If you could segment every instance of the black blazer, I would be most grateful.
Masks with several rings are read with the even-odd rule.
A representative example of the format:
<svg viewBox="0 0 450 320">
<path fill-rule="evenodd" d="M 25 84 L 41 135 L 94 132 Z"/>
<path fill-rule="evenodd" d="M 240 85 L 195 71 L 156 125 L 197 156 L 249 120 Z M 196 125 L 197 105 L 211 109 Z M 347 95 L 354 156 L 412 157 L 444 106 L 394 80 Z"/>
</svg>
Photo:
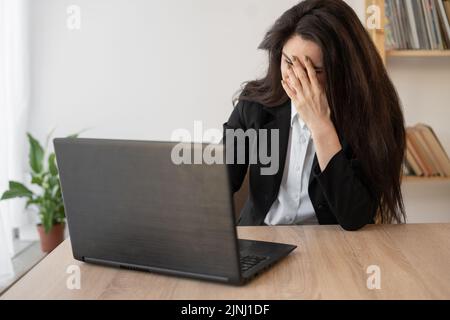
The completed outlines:
<svg viewBox="0 0 450 320">
<path fill-rule="evenodd" d="M 344 139 L 340 139 L 343 149 L 332 158 L 326 169 L 322 172 L 315 156 L 309 182 L 308 192 L 319 223 L 324 225 L 331 224 L 339 224 L 346 230 L 357 230 L 368 224 L 373 223 L 379 204 L 379 198 L 372 189 L 370 184 L 362 172 L 359 160 L 354 158 L 351 148 Z M 233 111 L 228 121 L 224 125 L 224 133 L 223 144 L 227 141 L 226 129 L 241 129 L 245 131 L 251 129 L 267 129 L 270 138 L 270 130 L 279 129 L 279 146 L 280 150 L 279 169 L 276 175 L 260 175 L 260 169 L 271 165 L 262 165 L 258 158 L 257 164 L 249 164 L 249 143 L 246 144 L 246 164 L 228 164 L 229 173 L 233 194 L 240 189 L 249 167 L 249 196 L 241 212 L 238 224 L 242 226 L 253 226 L 264 225 L 264 221 L 267 214 L 277 197 L 283 176 L 289 137 L 291 114 L 291 99 L 279 107 L 267 107 L 255 102 L 240 101 Z M 269 144 L 267 150 L 271 150 Z M 235 140 L 235 151 L 237 141 Z"/>
</svg>

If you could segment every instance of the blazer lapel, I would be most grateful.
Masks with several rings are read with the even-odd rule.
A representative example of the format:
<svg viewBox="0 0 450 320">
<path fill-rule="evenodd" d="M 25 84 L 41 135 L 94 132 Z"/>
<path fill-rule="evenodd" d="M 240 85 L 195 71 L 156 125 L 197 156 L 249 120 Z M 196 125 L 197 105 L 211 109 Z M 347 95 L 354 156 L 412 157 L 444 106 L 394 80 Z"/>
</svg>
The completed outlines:
<svg viewBox="0 0 450 320">
<path fill-rule="evenodd" d="M 285 165 L 287 153 L 288 144 L 289 140 L 291 115 L 291 101 L 289 98 L 288 101 L 279 107 L 266 108 L 265 110 L 268 114 L 267 118 L 268 122 L 263 125 L 261 129 L 266 129 L 270 132 L 272 130 L 279 130 L 279 168 L 277 174 L 275 175 L 275 179 L 277 194 L 280 187 Z"/>
</svg>

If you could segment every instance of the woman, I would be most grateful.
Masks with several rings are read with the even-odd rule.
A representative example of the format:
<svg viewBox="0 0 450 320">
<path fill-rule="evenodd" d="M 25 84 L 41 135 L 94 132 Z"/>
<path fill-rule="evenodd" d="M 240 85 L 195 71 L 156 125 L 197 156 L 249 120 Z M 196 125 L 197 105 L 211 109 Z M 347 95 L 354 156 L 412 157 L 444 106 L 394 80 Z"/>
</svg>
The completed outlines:
<svg viewBox="0 0 450 320">
<path fill-rule="evenodd" d="M 273 175 L 262 175 L 260 169 L 264 166 L 260 161 L 250 165 L 247 156 L 245 164 L 229 164 L 231 184 L 234 192 L 239 191 L 248 169 L 250 185 L 249 197 L 241 213 L 239 225 L 334 224 L 339 224 L 346 230 L 357 230 L 368 224 L 376 222 L 387 223 L 404 221 L 405 215 L 400 186 L 405 147 L 405 135 L 404 120 L 398 96 L 375 47 L 356 14 L 343 0 L 306 0 L 286 11 L 269 30 L 259 48 L 268 51 L 269 63 L 267 74 L 263 79 L 247 82 L 237 100 L 237 104 L 225 126 L 224 142 L 231 140 L 239 142 L 229 134 L 235 130 L 279 130 L 279 171 Z M 245 146 L 247 155 L 251 152 L 248 140 Z"/>
</svg>

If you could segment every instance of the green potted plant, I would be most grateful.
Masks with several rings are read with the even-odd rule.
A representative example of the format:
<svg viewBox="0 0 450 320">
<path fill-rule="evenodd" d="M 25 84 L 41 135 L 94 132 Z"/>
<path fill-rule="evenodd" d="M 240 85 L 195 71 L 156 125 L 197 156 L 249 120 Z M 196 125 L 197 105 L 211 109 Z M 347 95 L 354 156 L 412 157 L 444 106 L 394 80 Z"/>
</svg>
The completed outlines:
<svg viewBox="0 0 450 320">
<path fill-rule="evenodd" d="M 27 133 L 29 145 L 29 160 L 31 184 L 36 186 L 39 191 L 35 192 L 31 190 L 21 183 L 16 181 L 9 181 L 9 190 L 5 191 L 0 200 L 4 200 L 16 198 L 27 198 L 26 209 L 30 206 L 37 206 L 40 223 L 36 226 L 40 237 L 42 252 L 50 252 L 55 248 L 64 240 L 65 218 L 65 213 L 56 161 L 55 152 L 50 153 L 45 159 L 46 153 L 41 145 L 31 134 Z M 75 138 L 76 134 L 69 137 Z"/>
</svg>

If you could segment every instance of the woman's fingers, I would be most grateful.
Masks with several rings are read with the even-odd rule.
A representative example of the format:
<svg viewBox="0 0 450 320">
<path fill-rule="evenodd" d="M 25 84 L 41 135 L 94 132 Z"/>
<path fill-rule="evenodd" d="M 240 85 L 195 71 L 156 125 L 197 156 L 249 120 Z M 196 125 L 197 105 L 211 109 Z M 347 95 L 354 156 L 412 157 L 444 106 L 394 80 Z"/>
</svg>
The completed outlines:
<svg viewBox="0 0 450 320">
<path fill-rule="evenodd" d="M 287 71 L 288 78 L 288 82 L 293 89 L 295 89 L 296 92 L 300 94 L 303 94 L 303 90 L 302 85 L 300 81 L 297 77 L 293 69 L 294 68 L 289 67 Z"/>
<path fill-rule="evenodd" d="M 303 89 L 303 93 L 308 96 L 311 90 L 311 85 L 307 74 L 297 57 L 294 57 L 293 60 L 295 73 L 299 80 Z"/>
<path fill-rule="evenodd" d="M 296 93 L 290 86 L 286 81 L 282 80 L 281 81 L 282 85 L 287 94 L 291 100 L 294 100 L 296 96 Z"/>
<path fill-rule="evenodd" d="M 307 71 L 309 79 L 313 89 L 315 90 L 319 90 L 320 88 L 319 82 L 317 78 L 317 74 L 315 69 L 310 58 L 306 56 L 304 56 L 303 59 L 303 61 Z"/>
</svg>

